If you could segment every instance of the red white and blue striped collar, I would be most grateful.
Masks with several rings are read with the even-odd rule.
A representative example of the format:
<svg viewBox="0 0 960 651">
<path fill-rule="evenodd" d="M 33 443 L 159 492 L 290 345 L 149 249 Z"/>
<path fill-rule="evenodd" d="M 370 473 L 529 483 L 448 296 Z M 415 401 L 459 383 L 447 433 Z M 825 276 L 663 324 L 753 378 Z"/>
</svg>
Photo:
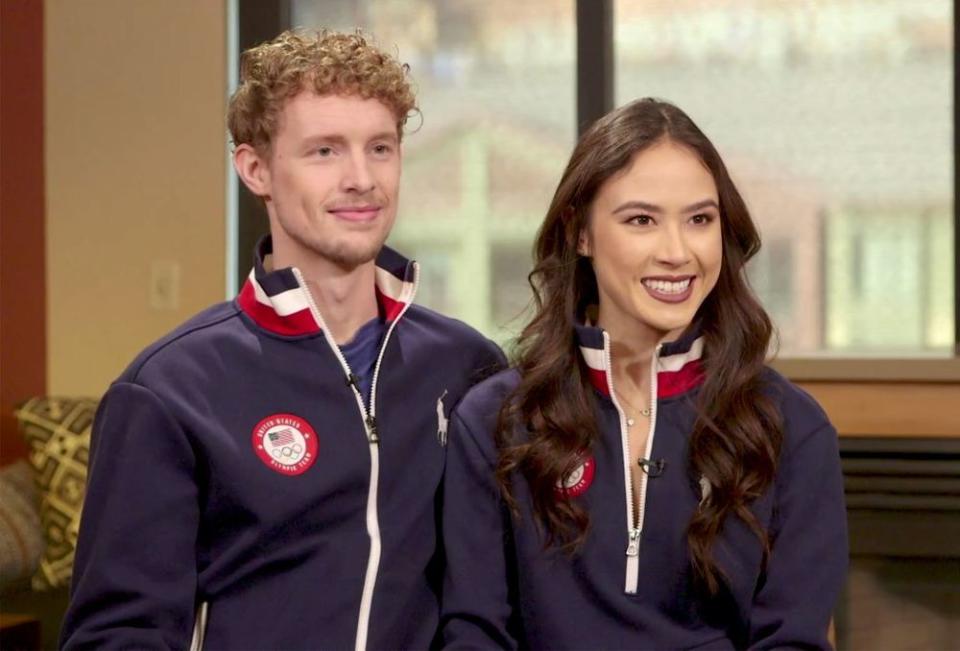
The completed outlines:
<svg viewBox="0 0 960 651">
<path fill-rule="evenodd" d="M 702 362 L 705 340 L 698 327 L 695 325 L 676 341 L 664 343 L 655 362 L 657 366 L 657 398 L 666 398 L 682 394 L 702 384 L 704 377 Z M 602 394 L 609 397 L 610 385 L 608 378 L 610 356 L 605 344 L 604 332 L 601 328 L 587 325 L 576 325 L 576 334 L 580 350 L 589 372 L 591 383 Z"/>
<path fill-rule="evenodd" d="M 272 252 L 272 239 L 267 235 L 258 243 L 255 255 L 254 265 L 237 298 L 239 308 L 261 327 L 275 334 L 291 336 L 317 334 L 323 330 L 311 309 L 311 302 L 308 288 L 301 285 L 292 267 L 267 271 L 264 261 Z M 407 305 L 412 302 L 416 289 L 416 264 L 388 247 L 383 247 L 376 258 L 375 289 L 381 313 L 387 324 L 397 319 Z"/>
</svg>

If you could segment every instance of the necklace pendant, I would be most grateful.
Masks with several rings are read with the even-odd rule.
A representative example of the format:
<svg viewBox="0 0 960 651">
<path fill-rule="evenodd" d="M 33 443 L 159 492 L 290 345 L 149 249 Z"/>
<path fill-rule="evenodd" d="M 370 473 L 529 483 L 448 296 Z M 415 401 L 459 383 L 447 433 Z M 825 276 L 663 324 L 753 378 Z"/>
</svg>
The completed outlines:
<svg viewBox="0 0 960 651">
<path fill-rule="evenodd" d="M 635 424 L 635 420 L 632 418 L 627 417 L 626 422 L 628 427 L 631 427 Z"/>
</svg>

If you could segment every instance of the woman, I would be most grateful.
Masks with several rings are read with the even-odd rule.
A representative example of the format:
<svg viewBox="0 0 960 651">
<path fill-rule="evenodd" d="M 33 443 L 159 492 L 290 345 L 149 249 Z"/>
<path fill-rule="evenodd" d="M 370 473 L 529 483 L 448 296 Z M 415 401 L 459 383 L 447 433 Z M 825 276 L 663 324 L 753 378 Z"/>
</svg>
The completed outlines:
<svg viewBox="0 0 960 651">
<path fill-rule="evenodd" d="M 760 246 L 757 231 L 715 148 L 686 114 L 670 104 L 645 98 L 599 119 L 580 140 L 558 186 L 535 247 L 534 289 L 536 313 L 519 338 L 515 367 L 473 388 L 451 417 L 444 503 L 444 538 L 447 560 L 442 623 L 448 648 L 638 649 L 671 648 L 829 648 L 827 628 L 847 567 L 846 521 L 836 432 L 812 398 L 765 366 L 772 325 L 747 284 L 744 265 Z"/>
</svg>

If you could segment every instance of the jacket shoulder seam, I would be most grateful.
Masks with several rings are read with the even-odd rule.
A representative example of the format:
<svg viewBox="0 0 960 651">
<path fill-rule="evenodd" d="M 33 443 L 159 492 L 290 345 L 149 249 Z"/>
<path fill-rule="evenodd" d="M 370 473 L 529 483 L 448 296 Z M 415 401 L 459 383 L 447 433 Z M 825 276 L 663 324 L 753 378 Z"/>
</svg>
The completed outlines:
<svg viewBox="0 0 960 651">
<path fill-rule="evenodd" d="M 231 304 L 232 313 L 220 317 L 214 320 L 197 324 L 157 345 L 154 350 L 150 351 L 136 366 L 131 375 L 131 379 L 128 383 L 143 387 L 148 388 L 139 381 L 139 376 L 146 365 L 157 355 L 182 339 L 198 331 L 212 327 L 229 320 L 237 317 L 238 312 L 236 306 Z"/>
</svg>

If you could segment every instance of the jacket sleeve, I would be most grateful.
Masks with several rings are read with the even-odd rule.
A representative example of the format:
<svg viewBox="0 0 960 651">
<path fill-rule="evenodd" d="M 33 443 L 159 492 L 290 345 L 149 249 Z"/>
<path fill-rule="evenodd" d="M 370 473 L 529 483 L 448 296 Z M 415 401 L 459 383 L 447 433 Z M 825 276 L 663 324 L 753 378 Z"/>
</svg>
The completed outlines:
<svg viewBox="0 0 960 651">
<path fill-rule="evenodd" d="M 154 393 L 138 384 L 116 382 L 101 401 L 93 428 L 87 491 L 81 520 L 70 602 L 61 633 L 62 649 L 187 649 L 191 640 L 197 579 L 195 552 L 199 514 L 194 452 L 183 431 Z"/>
<path fill-rule="evenodd" d="M 474 385 L 506 368 L 508 364 L 508 360 L 500 347 L 495 343 L 489 339 L 483 338 L 482 345 L 479 347 L 478 352 L 472 365 L 473 370 L 469 382 L 470 386 Z"/>
<path fill-rule="evenodd" d="M 843 483 L 836 431 L 829 423 L 825 423 L 785 448 L 775 486 L 776 494 L 771 528 L 772 548 L 766 570 L 755 594 L 751 616 L 749 645 L 751 649 L 789 648 L 830 649 L 826 631 L 845 580 L 848 562 L 848 535 Z"/>
<path fill-rule="evenodd" d="M 492 435 L 488 444 L 481 447 L 457 410 L 451 417 L 447 463 L 444 482 L 443 533 L 446 560 L 441 617 L 441 626 L 445 649 L 517 649 L 517 644 L 511 632 L 511 622 L 514 610 L 508 565 L 510 529 L 510 516 L 502 502 L 495 480 Z"/>
</svg>

